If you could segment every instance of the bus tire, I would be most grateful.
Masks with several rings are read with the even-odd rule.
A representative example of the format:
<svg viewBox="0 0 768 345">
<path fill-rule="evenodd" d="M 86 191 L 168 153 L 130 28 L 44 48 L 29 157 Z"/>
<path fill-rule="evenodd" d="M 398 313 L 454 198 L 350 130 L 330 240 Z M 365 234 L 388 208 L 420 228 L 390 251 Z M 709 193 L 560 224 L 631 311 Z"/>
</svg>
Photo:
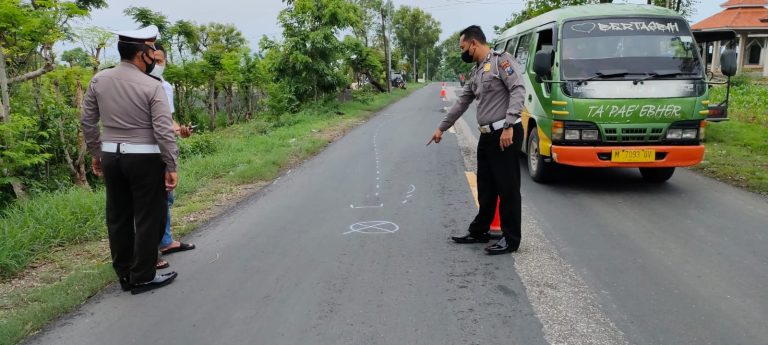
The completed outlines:
<svg viewBox="0 0 768 345">
<path fill-rule="evenodd" d="M 540 152 L 540 142 L 537 128 L 534 127 L 529 135 L 527 147 L 528 164 L 528 170 L 529 174 L 534 181 L 538 183 L 547 183 L 550 179 L 553 167 L 551 163 L 547 163 L 541 155 Z"/>
<path fill-rule="evenodd" d="M 639 168 L 641 174 L 644 180 L 649 182 L 656 183 L 661 183 L 665 182 L 671 178 L 675 171 L 675 167 L 669 168 Z"/>
</svg>

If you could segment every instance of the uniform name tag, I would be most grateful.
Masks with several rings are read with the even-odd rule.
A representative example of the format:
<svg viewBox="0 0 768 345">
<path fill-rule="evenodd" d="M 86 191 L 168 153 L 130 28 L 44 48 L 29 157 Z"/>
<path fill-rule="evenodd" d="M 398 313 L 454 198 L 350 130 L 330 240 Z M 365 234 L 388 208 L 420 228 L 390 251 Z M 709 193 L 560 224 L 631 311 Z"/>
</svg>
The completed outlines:
<svg viewBox="0 0 768 345">
<path fill-rule="evenodd" d="M 485 63 L 484 67 L 484 71 L 486 72 L 490 72 L 491 70 L 491 64 L 489 63 Z"/>
</svg>

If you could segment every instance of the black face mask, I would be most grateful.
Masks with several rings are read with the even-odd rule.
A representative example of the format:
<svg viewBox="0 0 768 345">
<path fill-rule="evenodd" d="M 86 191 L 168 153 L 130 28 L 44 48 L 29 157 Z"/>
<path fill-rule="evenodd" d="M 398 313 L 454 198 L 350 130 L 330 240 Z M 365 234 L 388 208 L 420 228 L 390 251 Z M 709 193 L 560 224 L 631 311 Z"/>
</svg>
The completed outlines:
<svg viewBox="0 0 768 345">
<path fill-rule="evenodd" d="M 156 64 L 156 61 L 154 57 L 151 57 L 151 63 L 147 63 L 147 62 L 145 58 L 151 56 L 149 53 L 149 49 L 145 49 L 144 52 L 144 56 L 146 57 L 142 57 L 143 60 L 146 65 L 146 69 L 145 73 L 147 74 L 151 73 L 154 68 Z"/>
<path fill-rule="evenodd" d="M 474 61 L 472 55 L 470 55 L 469 51 L 469 47 L 466 51 L 463 51 L 461 57 L 463 62 L 468 63 L 473 63 Z"/>
</svg>

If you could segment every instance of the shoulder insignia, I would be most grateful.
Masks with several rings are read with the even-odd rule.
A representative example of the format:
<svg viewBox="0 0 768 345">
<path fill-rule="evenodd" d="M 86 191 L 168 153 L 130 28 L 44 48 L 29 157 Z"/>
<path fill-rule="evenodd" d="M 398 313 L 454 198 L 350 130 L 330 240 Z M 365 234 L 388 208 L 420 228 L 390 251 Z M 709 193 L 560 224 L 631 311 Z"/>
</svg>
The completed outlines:
<svg viewBox="0 0 768 345">
<path fill-rule="evenodd" d="M 500 66 L 502 70 L 504 70 L 507 74 L 508 76 L 513 74 L 514 72 L 514 70 L 511 63 L 508 59 L 502 59 L 501 63 L 500 61 Z"/>
</svg>

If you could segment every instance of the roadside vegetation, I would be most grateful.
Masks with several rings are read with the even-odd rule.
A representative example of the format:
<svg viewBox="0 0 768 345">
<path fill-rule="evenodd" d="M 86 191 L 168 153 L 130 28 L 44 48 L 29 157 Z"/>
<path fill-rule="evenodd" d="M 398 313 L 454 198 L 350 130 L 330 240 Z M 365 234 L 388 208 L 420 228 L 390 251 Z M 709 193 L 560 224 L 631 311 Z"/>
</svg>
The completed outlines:
<svg viewBox="0 0 768 345">
<path fill-rule="evenodd" d="M 706 137 L 706 143 L 707 149 L 704 161 L 695 169 L 708 175 L 718 179 L 764 195 L 768 195 L 768 103 L 764 100 L 768 99 L 768 86 L 766 80 L 738 75 L 734 80 L 730 95 L 729 121 L 718 123 L 710 123 L 707 128 Z M 711 98 L 712 102 L 719 102 L 725 98 L 725 87 L 716 87 L 712 92 Z"/>
<path fill-rule="evenodd" d="M 145 7 L 126 7 L 122 12 L 139 26 L 157 25 L 169 62 L 163 77 L 173 86 L 177 122 L 197 124 L 195 135 L 180 142 L 181 160 L 173 226 L 178 237 L 277 176 L 281 171 L 313 155 L 346 130 L 364 120 L 369 114 L 418 88 L 415 77 L 432 79 L 437 71 L 425 67 L 439 65 L 443 52 L 437 45 L 441 24 L 423 10 L 382 0 L 288 0 L 276 20 L 281 29 L 280 37 L 263 37 L 256 43 L 246 39 L 261 33 L 243 33 L 233 23 L 202 23 L 169 16 Z M 103 182 L 92 173 L 78 121 L 84 92 L 93 75 L 120 62 L 105 58 L 116 56 L 116 36 L 103 28 L 84 25 L 93 11 L 110 6 L 105 0 L 62 0 L 40 1 L 0 0 L 0 345 L 14 344 L 46 324 L 49 320 L 72 309 L 114 280 L 105 233 Z M 410 89 L 389 91 L 388 65 L 405 78 Z M 55 51 L 63 43 L 67 50 Z"/>
<path fill-rule="evenodd" d="M 0 260 L 4 271 L 14 275 L 0 285 L 0 345 L 14 344 L 56 317 L 73 309 L 115 280 L 105 236 L 104 219 L 104 191 L 99 187 L 92 192 L 79 188 L 42 195 L 9 207 L 0 222 L 3 237 L 0 243 Z M 174 234 L 179 237 L 189 233 L 198 225 L 275 178 L 284 170 L 312 156 L 331 142 L 378 110 L 414 91 L 420 85 L 412 85 L 410 90 L 395 90 L 391 94 L 355 93 L 352 102 L 342 103 L 335 101 L 309 106 L 297 113 L 284 115 L 279 122 L 251 121 L 234 125 L 222 130 L 195 136 L 181 141 L 183 156 L 180 161 L 181 183 L 177 191 L 177 202 L 172 209 Z"/>
</svg>

